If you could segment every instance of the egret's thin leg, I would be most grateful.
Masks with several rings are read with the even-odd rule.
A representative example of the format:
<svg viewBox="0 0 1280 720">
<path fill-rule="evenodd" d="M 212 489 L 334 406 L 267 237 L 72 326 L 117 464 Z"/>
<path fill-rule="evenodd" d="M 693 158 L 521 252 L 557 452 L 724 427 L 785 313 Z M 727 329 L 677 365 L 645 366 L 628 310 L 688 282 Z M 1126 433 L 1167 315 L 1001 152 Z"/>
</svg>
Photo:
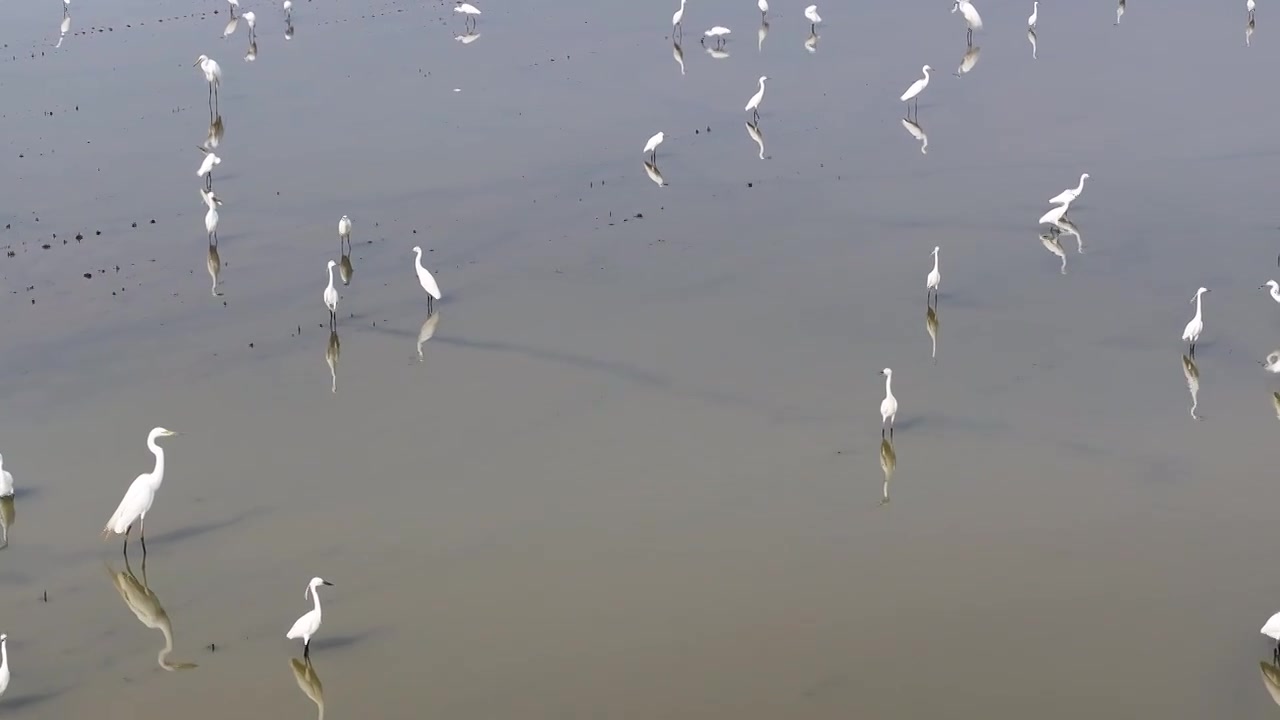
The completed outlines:
<svg viewBox="0 0 1280 720">
<path fill-rule="evenodd" d="M 304 643 L 304 659 L 309 659 L 309 640 Z"/>
<path fill-rule="evenodd" d="M 127 545 L 130 533 L 131 533 L 132 525 L 130 525 L 126 530 L 123 543 L 123 549 L 122 551 L 127 561 Z"/>
<path fill-rule="evenodd" d="M 891 420 L 889 428 L 889 436 L 891 440 L 892 440 L 894 432 L 894 428 L 893 421 Z"/>
</svg>

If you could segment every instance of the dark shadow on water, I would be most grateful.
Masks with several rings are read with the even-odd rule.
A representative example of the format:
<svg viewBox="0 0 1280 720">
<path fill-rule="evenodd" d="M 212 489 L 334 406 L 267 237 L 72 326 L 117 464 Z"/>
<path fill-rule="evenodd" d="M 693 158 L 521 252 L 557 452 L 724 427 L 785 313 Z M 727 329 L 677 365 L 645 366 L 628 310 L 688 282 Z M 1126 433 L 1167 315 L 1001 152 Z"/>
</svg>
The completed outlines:
<svg viewBox="0 0 1280 720">
<path fill-rule="evenodd" d="M 44 493 L 44 489 L 40 487 L 18 487 L 14 489 L 14 498 L 15 502 L 23 502 L 38 497 Z"/>
<path fill-rule="evenodd" d="M 325 650 L 336 650 L 356 645 L 366 640 L 373 635 L 377 631 L 369 630 L 364 632 L 342 635 L 326 638 L 316 638 L 311 642 L 313 652 Z"/>
<path fill-rule="evenodd" d="M 14 696 L 6 696 L 0 699 L 0 712 L 7 713 L 24 709 L 41 704 L 58 697 L 64 694 L 65 690 L 52 691 Z"/>
<path fill-rule="evenodd" d="M 158 545 L 176 543 L 219 531 L 235 525 L 252 516 L 265 512 L 264 508 L 257 508 L 227 519 L 185 527 L 148 537 L 149 550 L 154 551 Z"/>
</svg>

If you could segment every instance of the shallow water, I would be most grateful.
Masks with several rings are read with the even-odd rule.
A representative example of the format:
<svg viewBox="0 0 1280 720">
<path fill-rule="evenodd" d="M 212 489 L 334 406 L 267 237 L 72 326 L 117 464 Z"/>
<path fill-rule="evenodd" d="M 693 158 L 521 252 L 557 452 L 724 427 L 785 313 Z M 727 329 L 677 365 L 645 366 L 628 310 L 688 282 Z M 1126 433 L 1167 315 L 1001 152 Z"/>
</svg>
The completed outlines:
<svg viewBox="0 0 1280 720">
<path fill-rule="evenodd" d="M 962 79 L 951 76 L 966 52 L 963 23 L 940 3 L 867 2 L 825 7 L 815 54 L 799 7 L 777 8 L 758 52 L 754 3 L 706 0 L 686 9 L 685 75 L 672 57 L 667 3 L 488 4 L 471 44 L 453 41 L 463 24 L 441 3 L 297 1 L 290 41 L 279 8 L 258 6 L 258 59 L 246 64 L 247 25 L 224 41 L 225 2 L 72 3 L 72 28 L 58 49 L 59 3 L 17 4 L 0 30 L 0 177 L 4 363 L 0 365 L 0 449 L 21 490 L 0 567 L 0 630 L 9 632 L 13 682 L 0 704 L 7 718 L 314 716 L 288 662 L 301 648 L 284 638 L 312 574 L 332 579 L 313 659 L 329 716 L 681 717 L 1245 717 L 1275 712 L 1256 663 L 1271 656 L 1257 629 L 1280 602 L 1280 582 L 1268 572 L 1277 487 L 1269 444 L 1280 426 L 1260 359 L 1278 345 L 1276 307 L 1256 286 L 1276 275 L 1276 224 L 1266 194 L 1277 182 L 1275 51 L 1264 13 L 1246 49 L 1244 10 L 1193 2 L 1133 3 L 1117 28 L 1112 2 L 1041 8 L 1035 61 L 1023 27 L 1029 4 L 987 0 L 978 62 Z M 103 566 L 124 571 L 118 545 L 95 536 L 132 476 L 149 468 L 145 432 L 158 423 L 184 432 L 168 440 L 168 474 L 151 519 L 147 583 L 172 620 L 174 673 L 156 666 L 164 636 L 132 617 Z M 209 116 L 195 56 L 205 52 L 224 66 L 219 297 L 211 297 L 196 170 Z M 355 220 L 352 284 L 342 287 L 335 394 L 321 293 L 341 214 Z M 1072 213 L 1085 247 L 1063 235 L 1067 269 L 1039 243 L 1035 218 L 1085 170 L 1092 176 Z M 1195 421 L 1177 341 L 1198 285 L 1208 286 Z M 901 403 L 887 503 L 877 426 L 886 365 Z M 427 309 L 410 267 L 418 243 L 446 293 L 434 335 L 416 350 Z M 927 62 L 938 70 L 919 107 L 929 152 L 902 127 L 900 95 Z M 933 245 L 943 248 L 936 363 L 921 302 Z M 744 129 L 742 108 L 761 74 L 770 75 L 761 119 L 766 159 Z M 713 23 L 734 28 L 724 60 L 709 58 L 696 40 Z M 661 128 L 661 189 L 644 174 L 640 146 Z"/>
</svg>

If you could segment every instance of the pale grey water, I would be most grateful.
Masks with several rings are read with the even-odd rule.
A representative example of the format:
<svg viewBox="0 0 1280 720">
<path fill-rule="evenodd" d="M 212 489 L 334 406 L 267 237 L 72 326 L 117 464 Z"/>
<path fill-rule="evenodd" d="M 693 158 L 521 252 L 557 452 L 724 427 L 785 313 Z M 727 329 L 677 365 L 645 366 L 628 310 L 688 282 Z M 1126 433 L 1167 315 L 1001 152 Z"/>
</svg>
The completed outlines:
<svg viewBox="0 0 1280 720">
<path fill-rule="evenodd" d="M 453 42 L 463 23 L 441 4 L 298 2 L 289 42 L 278 7 L 257 5 L 259 59 L 245 64 L 246 25 L 224 42 L 225 2 L 72 3 L 73 29 L 57 51 L 58 2 L 10 4 L 0 34 L 1 247 L 1 321 L 0 449 L 21 490 L 0 571 L 0 631 L 9 632 L 14 679 L 0 706 L 12 718 L 314 717 L 286 662 L 301 651 L 284 638 L 312 574 L 333 579 L 314 653 L 329 716 L 616 717 L 1263 717 L 1275 712 L 1256 665 L 1271 652 L 1256 630 L 1280 602 L 1273 557 L 1275 386 L 1255 362 L 1279 344 L 1277 308 L 1256 286 L 1280 273 L 1270 192 L 1277 184 L 1275 49 L 1265 6 L 1248 49 L 1243 4 L 1133 2 L 1117 28 L 1113 2 L 1041 3 L 1037 61 L 1024 34 L 1031 3 L 984 1 L 979 64 L 961 80 L 951 76 L 965 51 L 963 23 L 944 2 L 825 4 L 817 54 L 806 53 L 802 5 L 777 6 L 761 53 L 754 3 L 705 0 L 688 6 L 682 77 L 666 34 L 673 3 L 485 3 L 476 43 Z M 142 439 L 155 423 L 186 433 L 168 440 L 169 472 L 152 517 L 148 580 L 174 623 L 175 659 L 200 667 L 168 674 L 154 664 L 163 639 L 129 615 L 101 565 L 122 569 L 118 546 L 95 536 L 132 477 L 150 466 Z M 208 116 L 197 54 L 222 62 L 221 298 L 210 297 L 196 171 Z M 337 393 L 331 394 L 321 293 L 340 214 L 355 220 L 354 280 L 342 292 Z M 1034 220 L 1083 170 L 1093 175 L 1074 211 L 1086 254 L 1067 236 L 1068 274 L 1040 244 Z M 1211 287 L 1199 355 L 1201 423 L 1191 420 L 1178 339 L 1197 286 Z M 901 403 L 890 503 L 883 505 L 876 414 L 887 364 Z M 414 344 L 427 307 L 409 266 L 420 243 L 447 296 L 420 364 Z M 943 289 L 936 365 L 920 308 L 931 247 L 942 245 Z M 902 129 L 899 96 L 927 62 L 938 70 L 919 108 L 929 154 Z M 767 161 L 744 132 L 742 107 L 761 73 L 771 77 L 762 111 Z M 706 57 L 696 40 L 713 23 L 733 27 L 727 60 Z M 640 146 L 661 128 L 663 189 L 644 177 Z"/>
</svg>

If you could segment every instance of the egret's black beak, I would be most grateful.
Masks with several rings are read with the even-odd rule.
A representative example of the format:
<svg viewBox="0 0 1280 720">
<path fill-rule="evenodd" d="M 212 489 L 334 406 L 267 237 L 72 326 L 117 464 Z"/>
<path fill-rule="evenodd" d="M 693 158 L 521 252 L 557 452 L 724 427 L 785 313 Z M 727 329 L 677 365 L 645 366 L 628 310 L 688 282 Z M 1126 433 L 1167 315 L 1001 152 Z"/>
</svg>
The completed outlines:
<svg viewBox="0 0 1280 720">
<path fill-rule="evenodd" d="M 327 586 L 333 586 L 333 583 L 326 581 L 324 581 L 323 584 Z"/>
</svg>

